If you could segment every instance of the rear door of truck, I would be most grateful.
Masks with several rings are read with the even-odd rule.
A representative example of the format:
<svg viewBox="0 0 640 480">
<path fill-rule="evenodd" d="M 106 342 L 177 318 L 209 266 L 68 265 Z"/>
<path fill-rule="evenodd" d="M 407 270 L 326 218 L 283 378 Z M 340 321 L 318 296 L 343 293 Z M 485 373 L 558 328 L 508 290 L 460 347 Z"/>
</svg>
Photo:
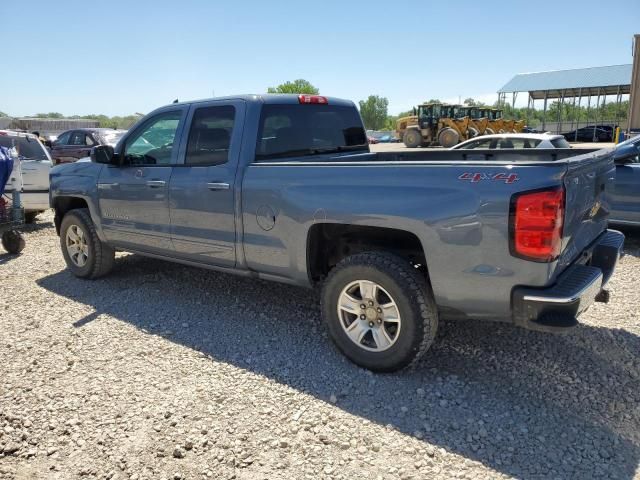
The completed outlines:
<svg viewBox="0 0 640 480">
<path fill-rule="evenodd" d="M 236 261 L 235 182 L 241 147 L 246 105 L 244 101 L 231 99 L 200 102 L 191 105 L 187 120 L 187 125 L 180 147 L 178 164 L 174 169 L 170 182 L 169 193 L 170 200 L 171 238 L 177 255 L 188 260 L 222 266 L 233 267 Z"/>
</svg>

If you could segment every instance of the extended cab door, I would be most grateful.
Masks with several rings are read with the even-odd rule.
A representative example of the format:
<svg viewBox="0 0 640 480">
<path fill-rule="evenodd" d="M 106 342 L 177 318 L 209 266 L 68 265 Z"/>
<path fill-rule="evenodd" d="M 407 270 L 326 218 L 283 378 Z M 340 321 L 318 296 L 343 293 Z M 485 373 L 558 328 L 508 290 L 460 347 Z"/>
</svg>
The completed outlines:
<svg viewBox="0 0 640 480">
<path fill-rule="evenodd" d="M 242 133 L 246 104 L 240 100 L 214 101 L 192 105 L 189 113 L 188 130 L 184 136 L 180 151 L 180 163 L 174 170 L 170 184 L 171 237 L 177 254 L 187 260 L 223 266 L 234 266 L 236 261 L 236 234 L 234 190 L 237 166 L 240 154 Z"/>
<path fill-rule="evenodd" d="M 172 169 L 177 159 L 179 136 L 189 107 L 177 105 L 165 109 L 151 116 L 140 124 L 119 143 L 117 152 L 120 159 L 120 166 L 108 165 L 102 169 L 98 182 L 98 201 L 103 231 L 107 240 L 115 245 L 121 245 L 126 248 L 161 254 L 166 254 L 173 251 L 170 235 L 170 227 L 168 197 L 169 185 Z"/>
</svg>

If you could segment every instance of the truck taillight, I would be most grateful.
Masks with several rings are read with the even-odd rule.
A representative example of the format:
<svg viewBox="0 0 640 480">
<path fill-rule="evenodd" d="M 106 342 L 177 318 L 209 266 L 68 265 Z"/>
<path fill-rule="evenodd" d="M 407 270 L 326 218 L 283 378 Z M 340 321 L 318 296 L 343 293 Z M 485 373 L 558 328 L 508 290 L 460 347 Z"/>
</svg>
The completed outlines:
<svg viewBox="0 0 640 480">
<path fill-rule="evenodd" d="M 557 258 L 561 252 L 562 234 L 564 214 L 564 189 L 560 188 L 539 190 L 513 195 L 511 203 L 510 226 L 510 238 L 512 254 L 525 259 L 540 262 L 550 262 Z"/>
<path fill-rule="evenodd" d="M 302 94 L 298 96 L 299 102 L 301 104 L 328 104 L 328 100 L 327 97 L 315 95 L 306 95 Z"/>
</svg>

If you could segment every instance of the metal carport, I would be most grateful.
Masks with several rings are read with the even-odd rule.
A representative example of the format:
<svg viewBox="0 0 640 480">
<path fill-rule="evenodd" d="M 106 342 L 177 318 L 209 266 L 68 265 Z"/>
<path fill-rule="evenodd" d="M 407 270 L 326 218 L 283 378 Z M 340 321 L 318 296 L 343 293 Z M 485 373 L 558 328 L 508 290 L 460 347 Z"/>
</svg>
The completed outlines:
<svg viewBox="0 0 640 480">
<path fill-rule="evenodd" d="M 632 64 L 619 65 L 519 74 L 515 76 L 498 91 L 498 102 L 501 106 L 506 104 L 507 94 L 511 93 L 511 106 L 514 108 L 518 93 L 528 93 L 527 114 L 527 124 L 529 119 L 530 112 L 535 106 L 535 100 L 543 100 L 543 108 L 542 129 L 546 131 L 548 100 L 558 99 L 560 103 L 557 114 L 556 123 L 556 132 L 560 133 L 562 126 L 562 111 L 567 99 L 580 109 L 583 97 L 587 97 L 587 123 L 594 123 L 594 136 L 595 126 L 600 120 L 598 116 L 599 108 L 605 105 L 607 96 L 615 96 L 618 107 L 622 101 L 622 96 L 630 94 L 632 70 Z M 619 125 L 621 118 L 626 121 L 626 117 L 618 114 L 619 107 L 616 111 L 615 125 Z M 571 131 L 576 120 L 576 131 L 579 126 L 579 119 L 571 118 Z M 596 97 L 595 106 L 591 105 L 592 97 Z M 590 117 L 592 112 L 595 112 L 594 118 Z M 574 116 L 576 111 L 574 107 Z"/>
</svg>

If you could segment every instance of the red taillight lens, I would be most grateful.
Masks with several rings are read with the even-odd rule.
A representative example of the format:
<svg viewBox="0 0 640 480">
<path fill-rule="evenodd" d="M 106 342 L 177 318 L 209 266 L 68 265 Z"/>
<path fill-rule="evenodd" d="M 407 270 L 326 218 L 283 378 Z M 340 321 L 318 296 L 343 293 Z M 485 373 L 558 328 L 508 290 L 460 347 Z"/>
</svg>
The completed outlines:
<svg viewBox="0 0 640 480">
<path fill-rule="evenodd" d="M 511 225 L 512 254 L 526 259 L 543 262 L 549 262 L 558 257 L 561 251 L 562 232 L 564 213 L 564 189 L 554 189 L 520 194 L 512 200 Z"/>
<path fill-rule="evenodd" d="M 299 100 L 299 104 L 328 104 L 328 100 L 327 97 L 315 95 L 300 95 L 298 96 Z"/>
</svg>

